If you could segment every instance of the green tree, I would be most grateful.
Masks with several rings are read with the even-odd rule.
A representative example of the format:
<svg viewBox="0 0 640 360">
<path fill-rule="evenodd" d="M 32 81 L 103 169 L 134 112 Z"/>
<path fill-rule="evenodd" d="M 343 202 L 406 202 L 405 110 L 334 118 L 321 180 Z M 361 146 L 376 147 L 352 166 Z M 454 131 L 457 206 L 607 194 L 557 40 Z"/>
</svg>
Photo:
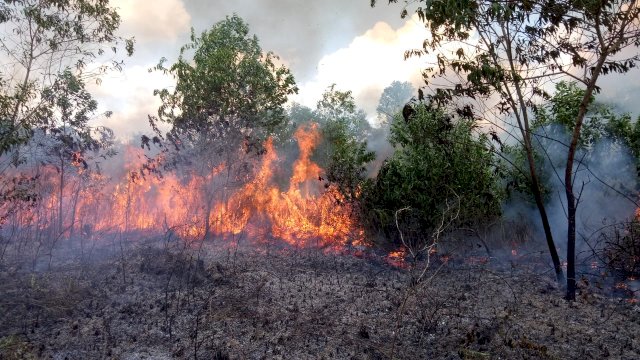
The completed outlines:
<svg viewBox="0 0 640 360">
<path fill-rule="evenodd" d="M 351 91 L 341 91 L 336 89 L 336 85 L 334 84 L 327 88 L 318 102 L 314 114 L 315 119 L 321 124 L 335 122 L 339 122 L 343 123 L 349 133 L 363 141 L 369 134 L 371 127 L 363 110 L 357 108 Z"/>
<path fill-rule="evenodd" d="M 575 300 L 575 251 L 577 202 L 573 187 L 575 153 L 587 110 L 600 76 L 615 72 L 623 73 L 634 67 L 640 58 L 636 54 L 626 58 L 621 50 L 640 46 L 640 5 L 634 0 L 615 0 L 592 2 L 546 0 L 514 2 L 488 1 L 427 0 L 417 2 L 415 11 L 420 20 L 426 23 L 431 37 L 424 42 L 422 49 L 408 51 L 406 56 L 419 55 L 435 52 L 435 65 L 424 72 L 425 81 L 434 87 L 433 99 L 440 104 L 448 104 L 463 98 L 487 101 L 498 96 L 497 109 L 513 117 L 527 156 L 532 189 L 541 218 L 550 253 L 559 282 L 564 278 L 546 213 L 534 160 L 530 119 L 532 106 L 542 98 L 548 98 L 543 86 L 551 79 L 571 78 L 584 87 L 585 93 L 579 105 L 568 148 L 564 184 L 568 207 L 567 238 L 567 299 Z M 443 76 L 450 77 L 446 84 L 434 80 Z M 456 51 L 442 50 L 445 43 L 453 46 Z M 408 15 L 407 5 L 402 12 L 402 18 Z"/>
<path fill-rule="evenodd" d="M 107 0 L 61 0 L 55 1 L 17 0 L 1 2 L 0 7 L 0 24 L 4 33 L 0 38 L 0 50 L 2 62 L 0 73 L 0 223 L 15 208 L 16 202 L 24 201 L 33 204 L 37 196 L 31 192 L 40 180 L 29 167 L 38 167 L 41 162 L 51 164 L 51 154 L 58 154 L 56 164 L 61 169 L 79 163 L 84 167 L 89 159 L 88 153 L 106 144 L 104 136 L 110 137 L 108 129 L 91 127 L 88 123 L 89 118 L 95 115 L 96 104 L 84 87 L 84 82 L 89 79 L 99 82 L 101 74 L 111 69 L 121 69 L 123 62 L 117 59 L 102 61 L 108 47 L 115 54 L 123 45 L 128 56 L 133 52 L 133 39 L 124 39 L 115 34 L 120 24 L 120 17 Z M 96 67 L 99 62 L 106 64 Z"/>
<path fill-rule="evenodd" d="M 640 125 L 632 121 L 630 114 L 617 114 L 610 105 L 598 102 L 596 96 L 592 95 L 584 118 L 578 146 L 582 148 L 591 148 L 599 139 L 608 138 L 629 147 L 636 157 L 640 155 L 638 139 L 640 139 Z M 556 90 L 548 105 L 536 107 L 533 129 L 538 133 L 541 127 L 551 124 L 560 124 L 565 132 L 570 132 L 574 129 L 581 102 L 585 95 L 586 90 L 582 89 L 574 82 L 568 82 L 562 81 L 556 85 Z"/>
<path fill-rule="evenodd" d="M 568 137 L 575 125 L 576 118 L 585 90 L 578 87 L 575 82 L 561 82 L 557 84 L 555 93 L 546 104 L 535 107 L 531 129 L 533 134 L 533 150 L 535 166 L 539 170 L 540 186 L 545 202 L 549 201 L 550 189 L 550 182 L 557 176 L 556 171 L 564 166 L 566 161 L 566 157 L 551 156 L 549 146 L 566 146 Z M 599 141 L 605 139 L 611 140 L 630 149 L 636 158 L 636 169 L 639 154 L 637 144 L 639 126 L 633 123 L 629 114 L 618 114 L 609 106 L 596 101 L 593 95 L 586 115 L 577 148 L 582 152 L 581 166 L 590 172 L 589 163 L 590 154 Z M 521 142 L 513 145 L 504 145 L 503 152 L 512 162 L 509 186 L 522 193 L 533 201 L 531 190 L 529 174 L 520 170 L 526 167 L 527 160 L 524 147 Z M 603 177 L 608 174 L 598 174 Z"/>
<path fill-rule="evenodd" d="M 366 118 L 366 114 L 357 108 L 351 91 L 336 91 L 335 84 L 326 89 L 313 114 L 315 120 L 319 122 L 323 137 L 323 141 L 317 149 L 316 161 L 326 170 L 327 180 L 336 185 L 347 201 L 355 202 L 362 184 L 366 177 L 366 164 L 375 159 L 375 153 L 367 149 L 367 138 L 371 131 L 371 127 Z"/>
<path fill-rule="evenodd" d="M 47 106 L 42 93 L 48 87 L 52 86 L 70 68 L 75 69 L 76 75 L 86 77 L 98 75 L 112 67 L 106 65 L 96 69 L 89 68 L 91 61 L 104 54 L 106 48 L 111 47 L 115 53 L 118 49 L 118 45 L 124 43 L 127 54 L 131 55 L 133 51 L 133 39 L 124 39 L 116 35 L 120 22 L 120 18 L 115 9 L 109 6 L 108 0 L 63 0 L 57 1 L 18 0 L 3 2 L 0 6 L 0 21 L 6 33 L 0 42 L 0 49 L 6 61 L 0 74 L 0 155 L 16 150 L 18 146 L 26 143 L 36 129 L 47 126 Z M 111 66 L 119 69 L 122 65 L 122 61 L 112 60 Z M 16 161 L 20 161 L 19 155 L 14 154 Z"/>
<path fill-rule="evenodd" d="M 173 91 L 166 89 L 154 91 L 163 102 L 154 121 L 166 122 L 172 126 L 166 137 L 170 140 L 186 137 L 190 140 L 212 136 L 217 140 L 229 137 L 232 132 L 244 131 L 250 137 L 263 140 L 285 125 L 287 120 L 284 106 L 288 96 L 297 92 L 293 76 L 286 67 L 276 65 L 277 56 L 272 53 L 263 53 L 256 36 L 249 35 L 248 25 L 236 14 L 218 23 L 197 37 L 192 30 L 191 42 L 181 48 L 178 61 L 169 67 L 165 67 L 166 59 L 162 58 L 155 70 L 167 72 L 175 77 L 177 82 Z"/>
<path fill-rule="evenodd" d="M 415 91 L 411 83 L 407 82 L 393 81 L 390 85 L 385 88 L 382 93 L 376 110 L 378 114 L 378 120 L 380 124 L 390 124 L 397 113 L 401 111 L 403 107 L 414 95 Z"/>
<path fill-rule="evenodd" d="M 287 68 L 276 64 L 277 58 L 272 52 L 263 53 L 256 36 L 249 35 L 249 27 L 239 16 L 233 15 L 216 24 L 199 36 L 192 31 L 190 42 L 181 48 L 178 61 L 169 67 L 165 66 L 166 59 L 161 59 L 155 70 L 171 74 L 176 80 L 175 88 L 154 91 L 162 102 L 157 115 L 149 118 L 158 136 L 152 139 L 146 136 L 142 137 L 143 146 L 149 146 L 151 141 L 161 145 L 165 161 L 162 166 L 169 170 L 184 166 L 191 167 L 203 179 L 224 162 L 229 179 L 245 178 L 249 162 L 242 160 L 251 155 L 260 155 L 264 150 L 261 145 L 269 137 L 286 129 L 287 118 L 284 106 L 289 95 L 298 92 L 293 77 Z M 212 183 L 207 182 L 203 189 L 205 236 L 209 235 L 209 218 L 216 191 Z M 158 128 L 161 123 L 169 124 L 170 130 L 165 134 Z M 161 169 L 151 167 L 147 170 L 157 171 Z"/>
</svg>

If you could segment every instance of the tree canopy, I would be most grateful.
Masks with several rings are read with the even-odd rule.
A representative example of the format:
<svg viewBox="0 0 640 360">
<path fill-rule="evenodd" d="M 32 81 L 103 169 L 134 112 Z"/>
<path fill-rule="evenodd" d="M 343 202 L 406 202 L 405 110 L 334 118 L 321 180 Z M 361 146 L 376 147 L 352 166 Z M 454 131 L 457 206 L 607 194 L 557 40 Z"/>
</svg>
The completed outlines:
<svg viewBox="0 0 640 360">
<path fill-rule="evenodd" d="M 128 55 L 133 53 L 133 39 L 123 39 L 115 33 L 120 24 L 120 16 L 107 0 L 88 1 L 82 0 L 38 1 L 34 0 L 5 1 L 0 6 L 0 21 L 10 38 L 0 39 L 0 49 L 6 61 L 0 74 L 0 156 L 26 143 L 32 137 L 34 129 L 50 126 L 49 115 L 50 110 L 45 91 L 66 82 L 57 80 L 61 77 L 68 78 L 71 70 L 75 70 L 74 76 L 85 77 L 96 76 L 114 67 L 120 69 L 123 61 L 112 60 L 110 65 L 102 65 L 96 69 L 91 62 L 105 53 L 105 49 L 110 47 L 114 52 L 118 51 L 119 45 L 123 44 Z"/>
<path fill-rule="evenodd" d="M 287 121 L 284 105 L 288 95 L 298 92 L 294 79 L 287 67 L 277 65 L 277 56 L 269 52 L 263 53 L 257 37 L 249 35 L 249 27 L 240 17 L 234 15 L 216 24 L 199 36 L 192 31 L 190 42 L 181 48 L 178 61 L 169 67 L 165 66 L 166 58 L 162 59 L 155 69 L 171 74 L 176 80 L 175 90 L 164 89 L 155 91 L 162 101 L 157 117 L 151 117 L 152 124 L 156 125 L 162 121 L 172 126 L 166 137 L 177 149 L 196 145 L 199 141 L 214 142 L 229 148 L 243 140 L 258 144 L 276 131 L 283 128 Z M 143 136 L 143 143 L 148 145 L 149 139 Z"/>
</svg>

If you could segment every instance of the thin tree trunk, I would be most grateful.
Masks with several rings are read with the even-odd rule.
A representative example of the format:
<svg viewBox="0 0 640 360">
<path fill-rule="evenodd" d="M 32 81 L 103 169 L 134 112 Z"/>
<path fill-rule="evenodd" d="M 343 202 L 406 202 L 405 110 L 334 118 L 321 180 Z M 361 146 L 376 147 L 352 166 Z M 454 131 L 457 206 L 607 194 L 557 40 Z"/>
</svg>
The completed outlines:
<svg viewBox="0 0 640 360">
<path fill-rule="evenodd" d="M 576 234 L 576 223 L 577 203 L 573 188 L 573 168 L 575 159 L 575 155 L 583 123 L 594 91 L 596 87 L 597 80 L 601 72 L 603 66 L 609 54 L 608 48 L 605 48 L 592 72 L 592 76 L 587 85 L 584 96 L 580 105 L 569 148 L 565 172 L 565 188 L 567 203 L 567 214 L 568 218 L 567 237 L 567 284 L 566 299 L 571 301 L 575 300 L 576 285 L 575 266 Z"/>
<path fill-rule="evenodd" d="M 568 219 L 567 236 L 567 284 L 566 299 L 571 301 L 575 300 L 576 284 L 575 266 L 576 234 L 576 221 L 577 205 L 576 198 L 573 187 L 573 168 L 575 159 L 575 155 L 584 119 L 587 112 L 591 97 L 593 93 L 598 75 L 605 57 L 603 57 L 597 68 L 598 73 L 595 73 L 587 88 L 579 109 L 571 141 L 569 148 L 565 172 L 565 188 L 567 203 L 567 215 Z"/>
<path fill-rule="evenodd" d="M 63 220 L 63 206 L 64 184 L 65 179 L 64 174 L 64 160 L 61 153 L 60 155 L 60 181 L 59 188 L 58 211 L 58 234 L 62 234 L 64 225 Z"/>
<path fill-rule="evenodd" d="M 69 233 L 69 239 L 73 239 L 75 233 L 76 223 L 76 218 L 78 203 L 81 191 L 82 185 L 81 186 L 82 179 L 79 179 L 76 191 L 74 192 L 73 199 L 71 207 L 71 215 Z"/>
<path fill-rule="evenodd" d="M 540 183 L 537 174 L 535 166 L 528 115 L 528 108 L 524 100 L 524 96 L 519 81 L 515 63 L 512 54 L 512 39 L 507 28 L 503 26 L 502 29 L 504 36 L 509 66 L 509 70 L 514 80 L 515 95 L 510 88 L 510 84 L 505 79 L 502 84 L 506 92 L 511 107 L 518 123 L 518 127 L 522 135 L 531 179 L 530 187 L 539 213 L 549 251 L 558 283 L 563 284 L 565 280 L 558 253 L 554 241 L 540 188 Z M 492 44 L 490 40 L 484 36 L 482 30 L 478 34 L 488 47 L 492 49 Z M 492 50 L 490 53 L 495 63 L 499 64 L 501 61 Z M 475 26 L 480 29 L 484 27 L 476 21 Z"/>
</svg>

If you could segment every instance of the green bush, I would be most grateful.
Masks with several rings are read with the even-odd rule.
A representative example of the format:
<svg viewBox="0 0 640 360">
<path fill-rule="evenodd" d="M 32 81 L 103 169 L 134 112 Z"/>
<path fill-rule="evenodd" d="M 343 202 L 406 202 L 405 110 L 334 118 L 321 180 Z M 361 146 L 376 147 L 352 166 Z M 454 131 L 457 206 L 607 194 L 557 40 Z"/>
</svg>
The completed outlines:
<svg viewBox="0 0 640 360">
<path fill-rule="evenodd" d="M 380 230 L 391 239 L 398 239 L 395 220 L 397 210 L 405 209 L 398 218 L 398 224 L 402 230 L 423 238 L 429 237 L 433 229 L 439 225 L 451 205 L 455 202 L 459 214 L 454 225 L 488 220 L 500 214 L 501 197 L 486 134 L 475 135 L 476 124 L 473 119 L 465 118 L 453 119 L 445 113 L 422 104 L 414 106 L 415 113 L 406 121 L 402 116 L 396 116 L 391 127 L 390 141 L 395 148 L 395 153 L 384 162 L 376 178 L 363 186 L 362 202 L 363 214 L 373 228 Z"/>
</svg>

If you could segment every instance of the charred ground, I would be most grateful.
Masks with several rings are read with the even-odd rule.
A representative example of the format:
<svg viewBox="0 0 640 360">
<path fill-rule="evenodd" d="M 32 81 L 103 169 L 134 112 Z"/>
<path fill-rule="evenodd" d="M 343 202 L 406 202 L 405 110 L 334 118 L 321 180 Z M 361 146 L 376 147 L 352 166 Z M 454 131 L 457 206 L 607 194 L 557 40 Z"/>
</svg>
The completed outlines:
<svg viewBox="0 0 640 360">
<path fill-rule="evenodd" d="M 276 248 L 256 249 L 225 249 L 209 246 L 199 249 L 176 244 L 169 246 L 157 243 L 132 245 L 122 251 L 97 251 L 83 258 L 54 263 L 50 269 L 34 272 L 27 263 L 9 262 L 0 270 L 0 359 L 32 358 L 81 359 L 93 358 L 148 359 L 178 358 L 233 359 L 292 358 L 301 359 L 412 359 L 421 358 L 444 359 L 579 359 L 596 358 L 636 359 L 640 357 L 640 307 L 625 300 L 602 295 L 597 286 L 584 284 L 577 302 L 565 302 L 549 271 L 542 271 L 535 260 L 515 262 L 493 259 L 488 262 L 459 257 L 443 262 L 439 256 L 433 257 L 425 281 L 417 285 L 411 283 L 410 270 L 391 266 L 375 254 L 324 254 L 320 251 Z"/>
</svg>

